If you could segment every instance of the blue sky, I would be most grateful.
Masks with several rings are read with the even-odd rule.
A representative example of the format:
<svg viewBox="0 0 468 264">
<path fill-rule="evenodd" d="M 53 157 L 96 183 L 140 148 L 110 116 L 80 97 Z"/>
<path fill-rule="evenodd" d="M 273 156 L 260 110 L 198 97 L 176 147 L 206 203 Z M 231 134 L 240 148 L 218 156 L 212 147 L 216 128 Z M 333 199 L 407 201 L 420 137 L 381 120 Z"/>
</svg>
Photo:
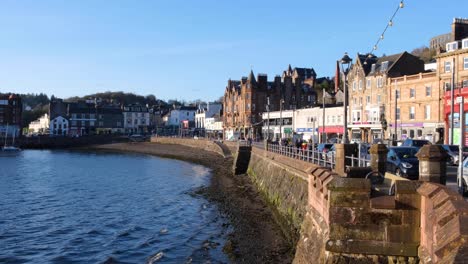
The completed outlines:
<svg viewBox="0 0 468 264">
<path fill-rule="evenodd" d="M 228 78 L 237 79 L 248 74 L 252 66 L 255 73 L 267 73 L 270 79 L 279 74 L 290 64 L 294 67 L 313 67 L 319 76 L 330 76 L 334 74 L 335 61 L 346 51 L 354 57 L 357 52 L 365 53 L 370 50 L 398 5 L 400 0 L 308 1 L 203 0 L 137 1 L 109 0 L 105 1 L 85 0 L 74 1 L 68 0 L 1 0 L 0 5 L 0 92 L 33 93 L 42 92 L 60 97 L 67 97 L 105 91 L 126 91 L 144 95 L 153 94 L 162 99 L 176 99 L 189 101 L 197 99 L 212 100 L 222 97 Z M 419 1 L 405 1 L 405 7 L 399 11 L 394 21 L 394 26 L 388 30 L 376 53 L 387 55 L 427 45 L 432 36 L 449 32 L 453 18 L 467 16 L 468 1 L 460 0 L 437 1 L 433 0 Z"/>
</svg>

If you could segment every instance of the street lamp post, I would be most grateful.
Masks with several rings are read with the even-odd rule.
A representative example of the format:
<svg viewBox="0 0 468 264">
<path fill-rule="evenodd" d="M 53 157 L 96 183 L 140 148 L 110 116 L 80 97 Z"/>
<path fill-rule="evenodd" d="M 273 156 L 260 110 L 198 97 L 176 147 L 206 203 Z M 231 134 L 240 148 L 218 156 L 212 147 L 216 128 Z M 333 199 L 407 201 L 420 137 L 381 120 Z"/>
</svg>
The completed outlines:
<svg viewBox="0 0 468 264">
<path fill-rule="evenodd" d="M 282 111 L 284 100 L 285 99 L 281 99 L 280 102 L 280 126 L 279 139 L 281 142 L 282 138 L 282 126 L 283 122 L 282 115 Z"/>
<path fill-rule="evenodd" d="M 267 124 L 267 141 L 271 140 L 270 139 L 270 99 L 271 98 L 267 97 L 267 119 L 268 117 Z"/>
<path fill-rule="evenodd" d="M 344 94 L 343 112 L 344 114 L 343 118 L 344 122 L 344 128 L 342 142 L 343 144 L 347 144 L 348 142 L 347 120 L 348 97 L 348 86 L 347 77 L 352 60 L 348 55 L 346 51 L 341 61 L 341 64 L 342 70 L 344 77 L 344 84 L 343 88 Z"/>
<path fill-rule="evenodd" d="M 322 121 L 322 128 L 321 139 L 321 143 L 326 143 L 327 139 L 327 136 L 325 130 L 325 88 L 323 88 L 322 105 L 323 110 Z"/>
</svg>

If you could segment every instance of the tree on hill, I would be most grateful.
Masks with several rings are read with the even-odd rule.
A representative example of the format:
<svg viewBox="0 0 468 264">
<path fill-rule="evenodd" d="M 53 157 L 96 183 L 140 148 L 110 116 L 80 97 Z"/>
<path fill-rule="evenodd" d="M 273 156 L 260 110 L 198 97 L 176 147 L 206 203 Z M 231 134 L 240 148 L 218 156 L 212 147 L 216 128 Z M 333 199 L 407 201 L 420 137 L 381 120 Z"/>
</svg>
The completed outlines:
<svg viewBox="0 0 468 264">
<path fill-rule="evenodd" d="M 158 102 L 155 95 L 150 94 L 145 96 L 139 95 L 132 93 L 127 93 L 120 91 L 115 92 L 107 91 L 106 92 L 98 93 L 93 94 L 80 97 L 78 96 L 72 97 L 65 99 L 68 101 L 74 101 L 90 99 L 99 98 L 107 102 L 117 104 L 136 104 L 136 103 L 144 105 L 148 104 L 149 105 L 153 105 Z"/>
<path fill-rule="evenodd" d="M 417 48 L 416 48 L 410 53 L 412 54 L 419 57 L 426 63 L 427 63 L 431 62 L 434 58 L 436 54 L 436 50 L 428 48 L 427 46 L 422 46 Z"/>
</svg>

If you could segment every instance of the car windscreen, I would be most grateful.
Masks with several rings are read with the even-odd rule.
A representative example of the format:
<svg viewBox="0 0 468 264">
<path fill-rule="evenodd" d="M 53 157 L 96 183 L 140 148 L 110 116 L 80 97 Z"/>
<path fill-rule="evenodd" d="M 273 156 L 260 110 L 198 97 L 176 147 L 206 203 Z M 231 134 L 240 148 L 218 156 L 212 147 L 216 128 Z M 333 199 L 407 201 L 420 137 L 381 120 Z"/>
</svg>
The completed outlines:
<svg viewBox="0 0 468 264">
<path fill-rule="evenodd" d="M 421 147 L 429 143 L 428 141 L 424 140 L 413 140 L 413 146 L 420 147 Z"/>
<path fill-rule="evenodd" d="M 394 151 L 400 159 L 405 159 L 416 158 L 415 154 L 417 153 L 417 150 L 412 148 L 403 148 L 399 149 L 397 147 Z"/>
<path fill-rule="evenodd" d="M 457 153 L 458 153 L 459 149 L 459 147 L 457 146 L 449 146 L 447 147 L 451 150 L 450 151 Z"/>
</svg>

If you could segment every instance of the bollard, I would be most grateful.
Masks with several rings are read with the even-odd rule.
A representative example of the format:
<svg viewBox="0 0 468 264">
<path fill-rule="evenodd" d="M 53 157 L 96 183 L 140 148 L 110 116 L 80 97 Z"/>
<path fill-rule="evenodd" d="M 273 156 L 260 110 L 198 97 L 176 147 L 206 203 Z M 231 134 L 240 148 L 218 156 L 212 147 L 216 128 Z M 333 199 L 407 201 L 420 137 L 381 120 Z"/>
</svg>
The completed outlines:
<svg viewBox="0 0 468 264">
<path fill-rule="evenodd" d="M 386 166 L 387 156 L 388 150 L 385 144 L 373 144 L 370 149 L 371 159 L 371 165 L 372 171 L 377 171 L 383 175 L 385 175 L 386 170 Z"/>
<path fill-rule="evenodd" d="M 448 155 L 444 149 L 439 145 L 425 145 L 420 149 L 416 155 L 419 161 L 419 180 L 422 181 L 433 182 L 443 184 L 445 185 L 446 181 L 446 175 L 447 163 L 446 165 Z"/>
</svg>

